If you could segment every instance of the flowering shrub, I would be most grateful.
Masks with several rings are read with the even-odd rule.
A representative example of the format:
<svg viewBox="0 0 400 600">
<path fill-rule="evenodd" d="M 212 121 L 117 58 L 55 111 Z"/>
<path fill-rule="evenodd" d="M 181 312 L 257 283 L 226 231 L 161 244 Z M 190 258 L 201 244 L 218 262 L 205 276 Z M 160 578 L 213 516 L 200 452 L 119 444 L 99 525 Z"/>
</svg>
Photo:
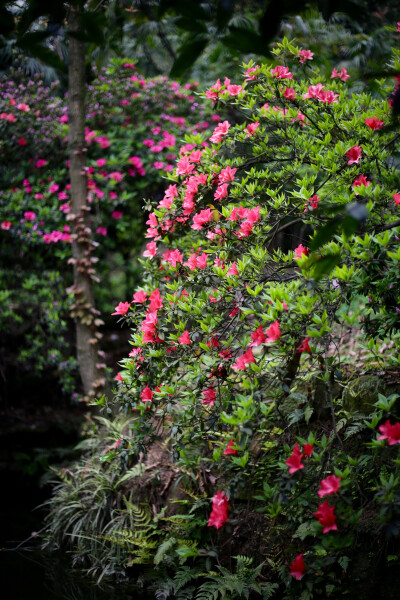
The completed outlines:
<svg viewBox="0 0 400 600">
<path fill-rule="evenodd" d="M 398 367 L 399 259 L 398 216 L 399 170 L 393 157 L 398 150 L 398 137 L 391 124 L 389 86 L 381 85 L 381 98 L 347 93 L 346 78 L 337 73 L 326 82 L 312 65 L 312 58 L 285 40 L 275 51 L 277 67 L 247 65 L 244 80 L 237 85 L 219 81 L 205 94 L 215 106 L 229 104 L 246 116 L 241 124 L 221 120 L 212 133 L 189 136 L 170 177 L 170 185 L 149 216 L 145 257 L 146 280 L 131 304 L 117 307 L 116 312 L 133 327 L 131 354 L 121 362 L 116 400 L 136 418 L 135 443 L 120 453 L 138 456 L 166 428 L 176 467 L 185 471 L 189 499 L 207 491 L 213 502 L 205 511 L 204 501 L 187 500 L 188 514 L 200 514 L 209 521 L 201 542 L 220 549 L 223 562 L 230 547 L 268 562 L 264 571 L 284 584 L 284 599 L 346 593 L 339 581 L 351 572 L 351 560 L 372 528 L 378 539 L 398 533 L 400 490 L 395 448 L 399 441 L 397 395 L 377 395 L 367 408 L 348 411 L 341 392 L 350 373 L 343 368 L 339 345 L 347 328 L 364 328 L 364 343 L 375 354 L 388 335 L 393 352 L 386 359 L 386 368 Z M 278 248 L 274 242 L 281 233 L 289 238 Z"/>
<path fill-rule="evenodd" d="M 142 208 L 143 196 L 160 197 L 160 176 L 173 171 L 178 142 L 187 131 L 195 135 L 206 130 L 213 121 L 212 109 L 203 110 L 193 94 L 197 83 L 181 85 L 162 77 L 148 80 L 137 73 L 130 61 L 117 61 L 108 69 L 102 70 L 87 91 L 87 124 L 86 135 L 88 202 L 90 207 L 91 233 L 96 245 L 89 267 L 94 275 L 94 263 L 98 261 L 97 305 L 109 315 L 118 293 L 130 295 L 139 278 L 139 265 L 136 258 L 142 244 L 146 218 Z M 56 96 L 57 87 L 45 88 L 39 80 L 24 82 L 17 71 L 12 79 L 4 79 L 0 84 L 0 150 L 2 158 L 0 181 L 0 217 L 2 244 L 2 264 L 11 266 L 2 272 L 2 288 L 10 290 L 1 298 L 3 329 L 11 331 L 10 312 L 20 296 L 28 271 L 33 268 L 65 274 L 58 276 L 66 288 L 72 284 L 72 276 L 66 262 L 71 258 L 71 241 L 74 234 L 71 207 L 67 154 L 68 120 L 66 99 Z M 68 321 L 68 313 L 64 312 L 66 301 L 64 293 L 55 298 L 59 308 L 55 324 Z M 41 298 L 31 297 L 34 319 L 40 331 L 42 321 Z M 35 343 L 48 346 L 49 339 L 39 335 Z M 29 345 L 25 345 L 23 355 L 25 359 L 29 354 Z M 38 355 L 36 350 L 30 355 L 33 363 Z M 18 267 L 10 263 L 18 257 Z M 62 345 L 56 348 L 63 356 Z M 49 353 L 56 349 L 50 343 Z"/>
</svg>

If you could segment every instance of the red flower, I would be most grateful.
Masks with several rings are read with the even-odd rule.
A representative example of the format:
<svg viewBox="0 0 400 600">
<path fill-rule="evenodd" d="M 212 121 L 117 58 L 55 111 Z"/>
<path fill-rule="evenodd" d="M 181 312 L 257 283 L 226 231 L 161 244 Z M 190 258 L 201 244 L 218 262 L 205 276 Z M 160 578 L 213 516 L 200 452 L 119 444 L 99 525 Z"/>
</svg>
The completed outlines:
<svg viewBox="0 0 400 600">
<path fill-rule="evenodd" d="M 299 259 L 304 255 L 308 256 L 309 254 L 309 250 L 301 244 L 296 248 L 294 250 L 296 260 L 297 259 Z"/>
<path fill-rule="evenodd" d="M 336 493 L 339 490 L 340 486 L 341 477 L 336 477 L 335 475 L 331 475 L 323 479 L 320 483 L 320 488 L 317 493 L 320 498 L 324 497 L 324 496 Z"/>
<path fill-rule="evenodd" d="M 289 468 L 289 473 L 292 474 L 299 470 L 304 468 L 304 464 L 300 462 L 302 461 L 303 455 L 299 448 L 298 443 L 296 443 L 293 449 L 292 454 L 285 462 L 285 463 Z"/>
<path fill-rule="evenodd" d="M 217 493 L 213 496 L 212 501 L 212 510 L 208 522 L 208 526 L 214 526 L 217 530 L 228 520 L 228 516 L 227 512 L 229 508 L 229 503 L 225 493 L 225 491 L 217 491 Z"/>
<path fill-rule="evenodd" d="M 312 454 L 313 450 L 313 445 L 311 444 L 304 444 L 303 449 L 304 455 L 308 457 Z"/>
<path fill-rule="evenodd" d="M 262 326 L 260 325 L 255 331 L 251 333 L 251 339 L 253 340 L 251 344 L 250 343 L 250 347 L 256 347 L 264 343 L 265 343 L 266 339 Z"/>
<path fill-rule="evenodd" d="M 358 164 L 361 158 L 361 146 L 354 146 L 349 149 L 345 154 L 348 159 L 349 159 L 347 164 L 350 165 L 354 163 Z"/>
<path fill-rule="evenodd" d="M 379 426 L 379 430 L 382 435 L 378 436 L 377 440 L 383 439 L 387 439 L 389 445 L 400 444 L 400 423 L 398 422 L 392 425 L 388 419 L 385 424 Z"/>
<path fill-rule="evenodd" d="M 143 402 L 147 402 L 151 401 L 154 394 L 154 392 L 152 392 L 148 385 L 146 385 L 141 394 L 141 398 Z"/>
<path fill-rule="evenodd" d="M 286 88 L 284 92 L 284 96 L 285 98 L 290 100 L 296 98 L 296 91 L 291 87 L 287 88 Z"/>
<path fill-rule="evenodd" d="M 250 347 L 245 353 L 237 358 L 236 363 L 232 365 L 232 369 L 237 370 L 245 370 L 247 366 L 247 364 L 256 362 L 252 351 Z"/>
<path fill-rule="evenodd" d="M 352 185 L 353 188 L 356 187 L 363 185 L 366 187 L 367 187 L 372 184 L 370 183 L 372 182 L 368 181 L 365 175 L 361 174 L 358 178 L 355 179 Z"/>
<path fill-rule="evenodd" d="M 327 500 L 325 500 L 324 503 L 318 506 L 318 511 L 315 512 L 314 515 L 318 520 L 318 521 L 323 527 L 322 533 L 325 534 L 330 531 L 334 531 L 338 529 L 336 522 L 336 517 L 334 514 L 335 506 L 330 506 Z"/>
<path fill-rule="evenodd" d="M 235 455 L 238 453 L 236 449 L 234 447 L 235 444 L 233 439 L 231 439 L 227 445 L 226 449 L 224 450 L 223 455 Z"/>
<path fill-rule="evenodd" d="M 306 567 L 303 559 L 304 553 L 300 553 L 302 554 L 297 555 L 295 559 L 293 561 L 290 566 L 290 573 L 296 580 L 300 580 L 303 576 L 306 571 Z"/>
<path fill-rule="evenodd" d="M 189 336 L 189 332 L 187 330 L 183 332 L 182 336 L 179 337 L 178 340 L 181 345 L 187 344 L 188 345 L 192 344 Z"/>
<path fill-rule="evenodd" d="M 383 127 L 384 125 L 384 121 L 381 120 L 376 117 L 371 117 L 373 118 L 368 118 L 364 120 L 364 121 L 368 127 L 369 127 L 373 130 L 377 130 Z"/>
<path fill-rule="evenodd" d="M 281 332 L 279 326 L 279 322 L 277 319 L 266 331 L 266 338 L 265 342 L 268 343 L 277 341 L 280 337 L 281 336 Z"/>
<path fill-rule="evenodd" d="M 312 353 L 308 341 L 309 343 L 309 337 L 306 337 L 302 342 L 300 346 L 298 347 L 297 352 L 300 353 L 306 352 L 310 354 Z"/>
<path fill-rule="evenodd" d="M 114 379 L 117 381 L 124 381 L 120 373 L 118 373 L 116 377 Z"/>
<path fill-rule="evenodd" d="M 130 303 L 128 302 L 122 303 L 124 302 L 121 302 L 115 307 L 115 311 L 117 311 L 111 314 L 114 315 L 123 315 L 127 313 L 129 309 L 130 305 Z"/>
<path fill-rule="evenodd" d="M 203 390 L 204 400 L 202 400 L 202 405 L 207 405 L 214 406 L 214 405 L 216 398 L 215 392 L 213 387 L 211 385 L 207 390 Z"/>
<path fill-rule="evenodd" d="M 394 193 L 392 194 L 395 204 L 398 205 L 400 204 L 400 194 L 398 193 Z"/>
</svg>

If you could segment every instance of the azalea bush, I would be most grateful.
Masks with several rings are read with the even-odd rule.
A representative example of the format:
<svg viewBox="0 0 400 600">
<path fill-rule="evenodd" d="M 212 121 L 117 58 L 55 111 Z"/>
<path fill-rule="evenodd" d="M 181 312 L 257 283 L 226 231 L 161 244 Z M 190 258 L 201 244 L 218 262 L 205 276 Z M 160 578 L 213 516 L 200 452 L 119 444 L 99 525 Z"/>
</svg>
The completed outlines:
<svg viewBox="0 0 400 600">
<path fill-rule="evenodd" d="M 60 356 L 60 362 L 72 365 L 74 353 L 66 289 L 72 284 L 72 270 L 69 266 L 73 229 L 70 222 L 71 210 L 68 164 L 68 116 L 66 98 L 60 95 L 57 83 L 46 88 L 38 78 L 27 82 L 18 71 L 1 81 L 0 118 L 1 142 L 0 208 L 2 272 L 1 329 L 13 338 L 21 333 L 28 336 L 19 355 L 22 362 L 32 368 L 53 365 L 56 360 L 44 361 L 44 356 Z M 146 214 L 143 208 L 144 197 L 162 197 L 162 177 L 173 170 L 179 142 L 188 131 L 195 134 L 206 130 L 218 119 L 211 107 L 203 108 L 194 94 L 196 83 L 181 85 L 166 78 L 147 79 L 138 73 L 130 60 L 118 60 L 107 69 L 103 68 L 87 89 L 87 120 L 86 137 L 88 201 L 90 208 L 91 235 L 96 247 L 91 258 L 96 264 L 98 283 L 95 297 L 100 311 L 108 315 L 119 294 L 131 295 L 140 278 L 140 267 L 137 256 L 143 244 Z M 44 274 L 40 286 L 29 286 L 32 271 Z M 42 296 L 52 296 L 50 312 L 43 304 Z M 30 290 L 29 309 L 23 301 L 25 286 Z M 58 331 L 58 341 L 49 332 L 49 327 Z M 49 283 L 55 276 L 57 287 Z M 71 341 L 66 346 L 65 337 Z"/>
<path fill-rule="evenodd" d="M 194 541 L 187 556 L 197 564 L 211 557 L 228 567 L 232 555 L 245 553 L 261 564 L 264 578 L 279 583 L 280 598 L 342 597 L 371 567 L 366 550 L 379 547 L 386 556 L 398 553 L 399 478 L 396 446 L 400 443 L 396 387 L 379 388 L 367 399 L 350 387 L 360 375 L 341 349 L 345 336 L 357 336 L 365 351 L 364 369 L 396 374 L 399 363 L 398 315 L 399 311 L 398 263 L 400 259 L 398 206 L 400 202 L 398 125 L 391 112 L 393 81 L 380 81 L 380 98 L 348 93 L 346 72 L 335 69 L 327 81 L 312 64 L 312 54 L 285 40 L 275 50 L 276 66 L 247 64 L 242 82 L 234 83 L 222 77 L 204 94 L 215 109 L 231 106 L 243 116 L 243 122 L 220 121 L 211 134 L 188 135 L 173 172 L 163 198 L 155 202 L 148 219 L 144 283 L 129 303 L 123 299 L 114 311 L 133 328 L 131 353 L 121 364 L 115 399 L 127 414 L 133 414 L 134 438 L 118 447 L 121 461 L 136 461 L 155 440 L 168 438 L 174 468 L 180 470 L 185 493 L 180 534 Z M 177 547 L 170 542 L 171 553 L 166 552 L 165 564 L 170 565 Z M 400 65 L 396 53 L 391 67 L 395 75 Z M 162 533 L 167 540 L 175 535 L 167 525 Z M 366 571 L 358 570 L 357 559 L 361 554 Z"/>
</svg>

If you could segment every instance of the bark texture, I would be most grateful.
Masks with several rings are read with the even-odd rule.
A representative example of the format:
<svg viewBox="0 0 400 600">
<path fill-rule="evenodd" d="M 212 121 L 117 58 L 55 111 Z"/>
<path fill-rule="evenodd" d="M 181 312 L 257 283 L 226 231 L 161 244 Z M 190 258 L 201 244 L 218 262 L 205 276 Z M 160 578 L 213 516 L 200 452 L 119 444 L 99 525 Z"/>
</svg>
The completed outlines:
<svg viewBox="0 0 400 600">
<path fill-rule="evenodd" d="M 101 336 L 97 328 L 103 324 L 95 308 L 94 291 L 95 272 L 93 265 L 96 259 L 91 256 L 94 247 L 88 222 L 87 185 L 85 167 L 85 49 L 84 42 L 69 34 L 68 97 L 69 127 L 69 169 L 71 188 L 71 200 L 72 208 L 70 219 L 73 232 L 72 245 L 74 276 L 74 285 L 68 290 L 74 294 L 75 300 L 71 310 L 76 322 L 77 357 L 85 395 L 92 398 L 108 391 L 105 373 L 104 355 L 100 352 L 98 342 Z M 79 19 L 82 9 L 78 1 L 70 5 L 68 29 L 71 34 L 80 33 L 80 23 Z"/>
</svg>

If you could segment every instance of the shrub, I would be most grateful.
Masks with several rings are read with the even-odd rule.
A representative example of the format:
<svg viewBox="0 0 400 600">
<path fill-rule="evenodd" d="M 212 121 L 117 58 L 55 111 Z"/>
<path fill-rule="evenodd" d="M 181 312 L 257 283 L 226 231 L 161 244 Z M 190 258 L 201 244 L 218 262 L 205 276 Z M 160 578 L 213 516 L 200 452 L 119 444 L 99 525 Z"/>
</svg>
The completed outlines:
<svg viewBox="0 0 400 600">
<path fill-rule="evenodd" d="M 62 363 L 70 363 L 73 355 L 73 336 L 66 333 L 70 330 L 66 289 L 72 284 L 72 275 L 66 265 L 71 256 L 72 227 L 67 154 L 68 118 L 65 98 L 57 96 L 57 84 L 47 89 L 38 78 L 26 83 L 16 71 L 12 77 L 1 81 L 0 120 L 2 167 L 0 186 L 1 257 L 4 267 L 1 272 L 1 281 L 4 292 L 1 299 L 2 311 L 1 328 L 14 336 L 22 329 L 12 324 L 23 322 L 22 332 L 35 337 L 35 344 L 24 338 L 20 360 L 31 368 L 42 368 L 44 364 L 53 365 L 43 357 L 57 355 Z M 96 299 L 100 310 L 109 314 L 119 294 L 131 294 L 139 279 L 139 265 L 136 258 L 142 245 L 146 217 L 142 205 L 144 195 L 155 197 L 160 194 L 160 174 L 173 169 L 177 144 L 184 132 L 204 131 L 210 126 L 212 111 L 203 109 L 193 94 L 197 83 L 182 85 L 164 78 L 147 79 L 137 73 L 133 63 L 127 60 L 119 60 L 100 72 L 87 91 L 87 123 L 86 136 L 87 150 L 88 202 L 90 206 L 91 232 L 96 248 L 91 259 L 91 269 L 98 260 Z M 32 270 L 43 273 L 41 290 L 29 284 Z M 30 289 L 29 318 L 25 308 L 19 310 L 25 289 Z M 42 295 L 52 296 L 53 309 L 46 313 Z M 49 321 L 53 330 L 59 329 L 59 339 L 48 333 Z M 69 348 L 65 344 L 66 336 L 70 341 Z M 50 282 L 56 278 L 57 288 Z"/>
<path fill-rule="evenodd" d="M 183 471 L 188 498 L 184 511 L 203 516 L 203 528 L 195 534 L 227 565 L 233 551 L 240 551 L 266 563 L 264 573 L 280 582 L 283 598 L 311 598 L 313 594 L 345 596 L 352 578 L 363 578 L 356 566 L 357 555 L 376 542 L 384 549 L 383 534 L 398 535 L 399 468 L 393 455 L 398 438 L 396 395 L 377 395 L 361 411 L 347 410 L 340 395 L 348 377 L 359 377 L 339 349 L 345 334 L 358 335 L 367 347 L 366 366 L 398 367 L 398 218 L 398 137 L 390 111 L 391 82 L 381 81 L 381 98 L 348 93 L 345 77 L 325 81 L 309 60 L 301 64 L 299 50 L 285 39 L 275 50 L 278 66 L 246 64 L 245 80 L 239 85 L 218 81 L 205 95 L 218 106 L 233 105 L 243 116 L 243 123 L 219 122 L 212 135 L 187 136 L 185 141 L 195 147 L 181 153 L 164 198 L 155 204 L 148 221 L 145 284 L 119 312 L 133 328 L 131 353 L 122 363 L 116 399 L 129 415 L 134 410 L 136 435 L 129 452 L 133 460 L 166 429 L 175 467 Z M 213 497 L 213 512 L 196 503 L 199 491 Z M 380 351 L 388 341 L 393 352 L 384 357 Z M 283 232 L 283 241 L 278 248 L 274 242 Z"/>
</svg>

